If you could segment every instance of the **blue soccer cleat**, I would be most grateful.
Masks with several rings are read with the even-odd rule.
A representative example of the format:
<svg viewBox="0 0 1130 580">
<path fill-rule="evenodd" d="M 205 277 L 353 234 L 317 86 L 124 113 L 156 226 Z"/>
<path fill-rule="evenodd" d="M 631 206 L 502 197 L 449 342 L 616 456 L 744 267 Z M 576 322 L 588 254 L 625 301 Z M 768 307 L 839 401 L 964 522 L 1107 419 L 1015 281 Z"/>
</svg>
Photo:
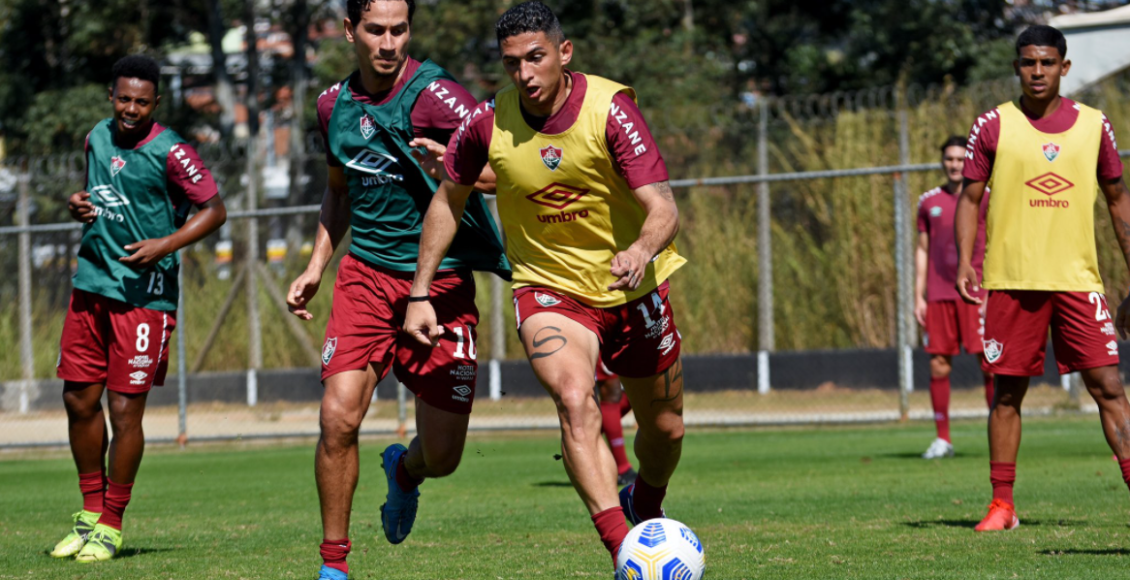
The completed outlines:
<svg viewBox="0 0 1130 580">
<path fill-rule="evenodd" d="M 633 483 L 620 490 L 619 494 L 620 504 L 625 515 L 630 523 L 634 526 L 638 525 L 645 520 L 636 514 L 634 507 L 633 495 L 635 484 Z M 662 509 L 660 517 L 666 518 L 665 512 Z"/>
<path fill-rule="evenodd" d="M 340 570 L 323 565 L 320 570 L 318 580 L 348 580 L 348 575 Z"/>
<path fill-rule="evenodd" d="M 380 507 L 382 526 L 387 540 L 393 544 L 398 544 L 404 541 L 411 531 L 415 521 L 418 507 L 418 498 L 420 494 L 418 487 L 409 492 L 402 491 L 395 477 L 397 466 L 402 456 L 407 450 L 402 444 L 392 444 L 382 454 L 382 466 L 385 471 L 388 484 L 388 492 L 386 496 L 386 503 Z"/>
</svg>

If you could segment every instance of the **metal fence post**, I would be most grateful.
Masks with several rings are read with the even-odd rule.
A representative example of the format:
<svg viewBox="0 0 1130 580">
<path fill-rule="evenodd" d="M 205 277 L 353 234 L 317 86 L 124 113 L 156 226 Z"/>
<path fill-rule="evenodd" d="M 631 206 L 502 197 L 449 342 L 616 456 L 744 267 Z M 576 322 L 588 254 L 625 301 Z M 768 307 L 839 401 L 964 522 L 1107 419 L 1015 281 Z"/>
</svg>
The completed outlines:
<svg viewBox="0 0 1130 580">
<path fill-rule="evenodd" d="M 257 372 L 262 366 L 261 320 L 259 314 L 258 289 L 256 265 L 258 261 L 258 219 L 253 215 L 248 218 L 247 292 L 249 323 L 249 367 L 247 377 L 247 406 L 256 406 L 258 397 Z M 257 211 L 257 135 L 252 135 L 248 142 L 247 155 L 248 159 L 247 166 L 248 179 L 247 192 L 247 207 L 250 213 Z"/>
<path fill-rule="evenodd" d="M 505 326 L 503 314 L 504 300 L 504 281 L 497 276 L 491 276 L 491 359 L 489 363 L 490 374 L 489 391 L 491 400 L 500 400 L 502 396 L 500 362 L 506 355 L 506 347 Z M 496 198 L 492 196 L 487 200 L 490 210 L 499 224 Z"/>
<path fill-rule="evenodd" d="M 178 278 L 178 302 L 177 309 L 179 333 L 177 339 L 178 381 L 178 444 L 183 448 L 187 442 L 187 371 L 186 338 L 186 319 L 184 281 L 185 274 L 183 260 L 181 260 L 181 269 Z M 178 258 L 182 256 L 184 252 L 178 251 Z"/>
<path fill-rule="evenodd" d="M 32 337 L 31 249 L 30 233 L 23 230 L 18 236 L 18 276 L 20 344 L 20 355 L 22 370 L 22 380 L 19 395 L 19 413 L 24 414 L 29 412 L 34 381 L 34 355 Z M 30 223 L 30 171 L 19 175 L 18 212 L 19 227 L 27 228 Z"/>
<path fill-rule="evenodd" d="M 775 349 L 773 295 L 773 282 L 771 236 L 771 212 L 768 182 L 763 181 L 758 184 L 758 202 L 757 206 L 758 220 L 758 342 L 759 349 L 757 361 L 758 375 L 758 393 L 765 394 L 770 391 L 770 371 L 769 354 Z M 763 96 L 759 100 L 758 161 L 758 174 L 762 177 L 768 176 L 768 98 Z"/>
<path fill-rule="evenodd" d="M 909 416 L 909 393 L 913 391 L 913 369 L 912 350 L 910 344 L 910 334 L 912 330 L 910 326 L 912 307 L 907 306 L 912 303 L 912 278 L 910 265 L 910 241 L 908 228 L 909 212 L 906 179 L 903 172 L 895 173 L 894 188 L 895 254 L 897 274 L 897 319 L 896 346 L 898 357 L 900 404 L 900 417 L 904 420 Z M 898 112 L 900 165 L 909 165 L 909 147 L 908 120 L 905 105 L 905 87 L 900 87 L 898 95 Z"/>
</svg>

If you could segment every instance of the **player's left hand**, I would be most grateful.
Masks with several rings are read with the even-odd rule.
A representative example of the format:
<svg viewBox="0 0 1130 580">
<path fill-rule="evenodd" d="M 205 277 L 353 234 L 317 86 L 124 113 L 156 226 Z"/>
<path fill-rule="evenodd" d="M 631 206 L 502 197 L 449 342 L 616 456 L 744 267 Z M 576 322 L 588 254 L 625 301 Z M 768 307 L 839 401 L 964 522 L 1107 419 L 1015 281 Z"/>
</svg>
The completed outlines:
<svg viewBox="0 0 1130 580">
<path fill-rule="evenodd" d="M 651 257 L 633 246 L 622 252 L 617 253 L 612 260 L 610 272 L 619 279 L 609 286 L 608 290 L 612 291 L 625 289 L 635 290 L 639 287 Z"/>
<path fill-rule="evenodd" d="M 119 258 L 119 261 L 132 267 L 139 269 L 144 269 L 156 264 L 164 257 L 172 252 L 165 237 L 155 239 L 147 239 L 124 246 L 124 249 L 133 253 L 129 256 Z"/>
<path fill-rule="evenodd" d="M 446 146 L 427 138 L 418 137 L 409 142 L 409 146 L 414 148 L 411 152 L 412 156 L 421 166 L 428 175 L 437 180 L 443 180 L 446 176 L 444 165 L 444 156 L 446 152 Z M 425 151 L 420 151 L 421 146 Z"/>
<path fill-rule="evenodd" d="M 1125 341 L 1130 335 L 1130 294 L 1120 303 L 1115 316 L 1115 326 L 1118 331 L 1121 338 Z"/>
</svg>

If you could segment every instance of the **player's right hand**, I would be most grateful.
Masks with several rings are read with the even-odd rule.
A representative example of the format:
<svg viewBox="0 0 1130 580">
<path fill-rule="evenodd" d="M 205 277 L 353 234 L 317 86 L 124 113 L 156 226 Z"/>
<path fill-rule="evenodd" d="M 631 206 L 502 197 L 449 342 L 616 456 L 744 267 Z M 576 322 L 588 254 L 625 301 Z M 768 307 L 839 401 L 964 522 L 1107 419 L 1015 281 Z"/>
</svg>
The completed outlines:
<svg viewBox="0 0 1130 580">
<path fill-rule="evenodd" d="M 305 309 L 309 302 L 316 294 L 320 285 L 321 274 L 305 271 L 291 284 L 286 298 L 289 311 L 303 320 L 310 320 L 314 317 Z"/>
<path fill-rule="evenodd" d="M 410 302 L 406 312 L 403 330 L 422 344 L 434 347 L 438 345 L 439 339 L 443 333 L 443 327 L 439 326 L 433 306 L 430 302 Z"/>
<path fill-rule="evenodd" d="M 983 303 L 982 299 L 972 296 L 981 292 L 980 284 L 976 272 L 972 266 L 967 264 L 963 264 L 958 267 L 956 282 L 956 288 L 962 298 L 966 303 L 980 305 Z"/>
<path fill-rule="evenodd" d="M 81 191 L 73 194 L 69 197 L 67 207 L 72 218 L 82 223 L 88 224 L 93 222 L 96 217 L 94 205 L 89 201 L 90 195 L 87 191 Z"/>
<path fill-rule="evenodd" d="M 928 305 L 926 300 L 920 297 L 916 298 L 914 313 L 918 324 L 922 327 L 926 327 L 926 317 Z"/>
</svg>

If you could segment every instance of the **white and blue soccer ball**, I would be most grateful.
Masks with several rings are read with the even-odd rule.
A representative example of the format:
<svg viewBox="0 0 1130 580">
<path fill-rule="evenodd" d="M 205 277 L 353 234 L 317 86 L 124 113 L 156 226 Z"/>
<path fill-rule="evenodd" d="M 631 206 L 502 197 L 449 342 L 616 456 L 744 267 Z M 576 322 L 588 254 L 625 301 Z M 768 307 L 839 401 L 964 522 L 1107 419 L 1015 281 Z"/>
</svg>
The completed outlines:
<svg viewBox="0 0 1130 580">
<path fill-rule="evenodd" d="M 621 547 L 616 560 L 616 580 L 702 580 L 705 570 L 705 565 L 703 545 L 694 532 L 684 524 L 671 519 L 661 518 L 644 521 L 630 530 Z"/>
</svg>

